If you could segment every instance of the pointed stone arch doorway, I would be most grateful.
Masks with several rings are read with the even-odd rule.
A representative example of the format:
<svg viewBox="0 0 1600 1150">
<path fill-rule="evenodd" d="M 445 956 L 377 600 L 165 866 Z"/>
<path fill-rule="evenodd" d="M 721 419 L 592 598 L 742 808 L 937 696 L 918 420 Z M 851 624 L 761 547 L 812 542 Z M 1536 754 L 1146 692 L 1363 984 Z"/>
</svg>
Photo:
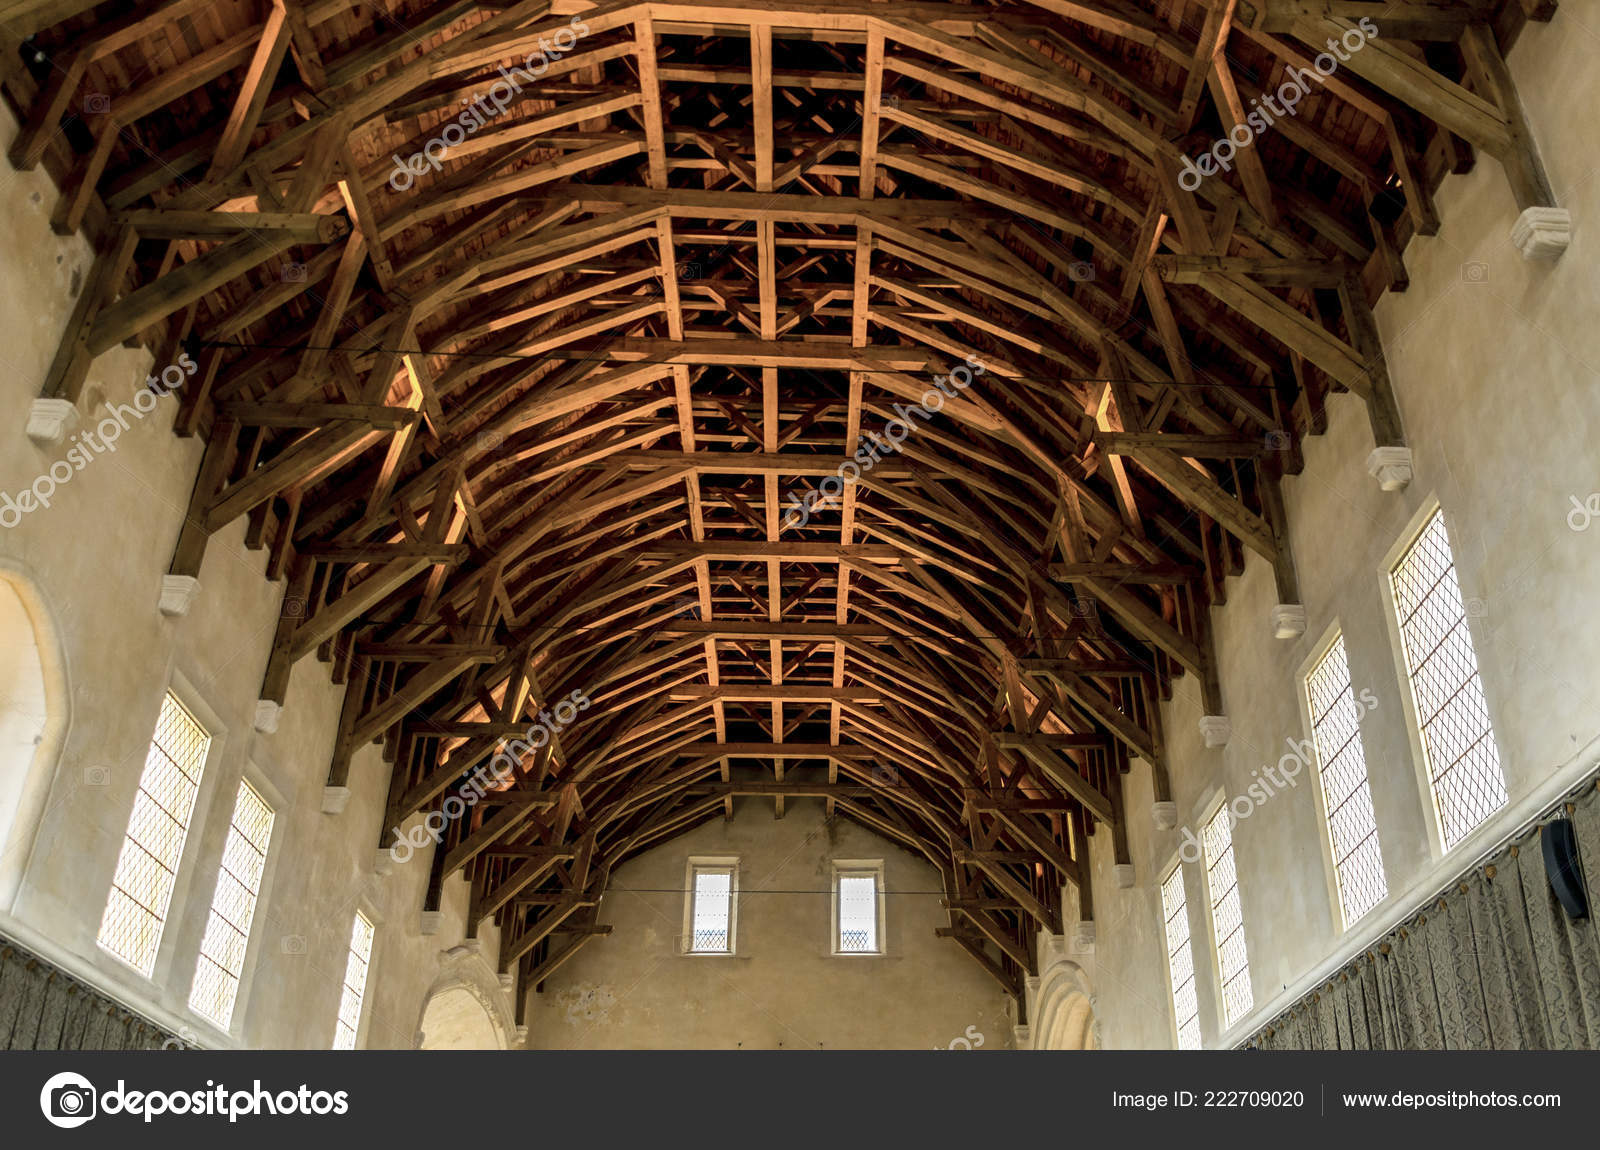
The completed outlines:
<svg viewBox="0 0 1600 1150">
<path fill-rule="evenodd" d="M 64 656 L 49 607 L 34 580 L 17 566 L 0 558 L 0 912 L 12 908 L 24 878 L 68 727 L 69 699 Z"/>
<path fill-rule="evenodd" d="M 1099 1048 L 1092 991 L 1084 970 L 1072 961 L 1062 960 L 1051 965 L 1041 977 L 1037 992 L 1033 997 L 1032 1050 L 1091 1050 Z"/>
<path fill-rule="evenodd" d="M 425 996 L 418 1026 L 416 1045 L 418 1049 L 501 1050 L 521 1045 L 523 1030 L 515 1025 L 506 993 L 489 965 L 474 948 L 459 946 L 441 954 L 441 972 Z"/>
</svg>

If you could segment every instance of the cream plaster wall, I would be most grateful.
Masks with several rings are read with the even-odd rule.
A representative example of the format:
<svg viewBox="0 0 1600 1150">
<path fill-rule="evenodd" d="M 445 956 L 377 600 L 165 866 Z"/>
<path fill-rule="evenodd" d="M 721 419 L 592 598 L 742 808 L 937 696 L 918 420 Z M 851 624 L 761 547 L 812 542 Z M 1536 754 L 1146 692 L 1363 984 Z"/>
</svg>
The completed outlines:
<svg viewBox="0 0 1600 1150">
<path fill-rule="evenodd" d="M 953 942 L 935 937 L 934 927 L 947 924 L 940 874 L 927 863 L 846 820 L 826 821 L 820 800 L 789 800 L 785 817 L 776 820 L 770 799 L 739 799 L 733 820 L 715 819 L 626 863 L 615 872 L 599 909 L 599 922 L 613 924 L 613 934 L 593 939 L 529 999 L 530 1046 L 548 1049 L 935 1049 L 948 1049 L 957 1038 L 997 1050 L 1010 1045 L 1007 1001 L 998 984 Z M 686 863 L 691 856 L 737 856 L 741 861 L 733 956 L 680 954 L 684 923 Z M 832 955 L 832 859 L 883 859 L 886 900 L 885 954 L 841 956 Z"/>
<path fill-rule="evenodd" d="M 1234 838 L 1256 1011 L 1222 1035 L 1202 866 L 1184 866 L 1205 1044 L 1236 1043 L 1300 995 L 1324 969 L 1393 922 L 1596 763 L 1599 729 L 1600 521 L 1581 533 L 1568 526 L 1568 513 L 1600 488 L 1600 274 L 1596 270 L 1595 225 L 1600 219 L 1594 116 L 1600 105 L 1600 25 L 1588 7 L 1564 3 L 1551 25 L 1530 24 L 1509 57 L 1559 200 L 1574 215 L 1575 241 L 1556 265 L 1525 263 L 1508 239 L 1516 210 L 1499 164 L 1481 153 L 1474 172 L 1448 178 L 1438 196 L 1442 231 L 1413 240 L 1406 253 L 1410 290 L 1385 296 L 1376 310 L 1415 466 L 1415 480 L 1400 494 L 1384 494 L 1363 468 L 1372 440 L 1361 401 L 1347 395 L 1330 399 L 1328 434 L 1305 440 L 1305 472 L 1284 482 L 1292 543 L 1310 626 L 1300 641 L 1273 640 L 1267 618 L 1276 600 L 1271 569 L 1253 555 L 1213 618 L 1231 740 L 1224 750 L 1205 750 L 1196 727 L 1201 710 L 1193 678 L 1180 681 L 1165 714 L 1179 824 L 1196 830 L 1216 795 L 1239 796 L 1261 766 L 1279 761 L 1286 739 L 1308 736 L 1297 693 L 1304 665 L 1333 625 L 1343 628 L 1354 689 L 1370 688 L 1378 702 L 1361 727 L 1391 897 L 1347 933 L 1337 927 L 1311 773 L 1239 822 Z M 1431 498 L 1444 510 L 1510 795 L 1509 807 L 1443 858 L 1429 830 L 1385 585 L 1386 559 Z M 1148 771 L 1140 764 L 1127 784 L 1136 888 L 1116 890 L 1106 835 L 1094 841 L 1098 944 L 1088 960 L 1106 1047 L 1170 1046 L 1174 1043 L 1158 884 L 1177 857 L 1180 833 L 1153 828 Z"/>
<path fill-rule="evenodd" d="M 283 588 L 264 579 L 265 554 L 244 549 L 242 519 L 211 540 L 200 576 L 201 592 L 188 617 L 164 618 L 156 601 L 198 466 L 200 443 L 171 435 L 176 400 L 168 398 L 57 490 L 53 503 L 0 530 L 0 572 L 24 591 L 21 613 L 6 599 L 0 683 L 17 713 L 1 728 L 0 793 L 14 802 L 32 785 L 39 799 L 32 817 L 19 819 L 0 856 L 0 933 L 7 933 L 160 1021 L 192 1031 L 204 1045 L 325 1048 L 332 1039 L 352 919 L 359 907 L 378 923 L 364 1029 L 367 1046 L 412 1047 L 426 991 L 441 972 L 441 953 L 461 940 L 466 891 L 460 880 L 447 885 L 440 932 L 424 937 L 419 912 L 428 864 L 425 852 L 383 878 L 373 872 L 389 772 L 374 746 L 360 751 L 351 770 L 349 806 L 339 816 L 322 813 L 323 789 L 343 688 L 331 684 L 327 667 L 310 658 L 296 667 L 278 733 L 257 734 L 251 724 Z M 55 237 L 47 223 L 56 192 L 43 172 L 19 173 L 0 165 L 0 492 L 14 495 L 66 454 L 66 446 L 42 450 L 24 436 L 24 428 L 90 258 L 83 239 Z M 215 735 L 153 980 L 99 950 L 95 938 L 162 695 L 172 684 Z M 269 861 L 232 1031 L 226 1035 L 187 1010 L 187 997 L 238 783 L 247 771 L 278 811 Z M 95 361 L 80 409 L 85 429 L 106 416 L 103 403 L 127 403 L 152 369 L 148 353 L 118 347 Z M 60 687 L 48 718 L 62 728 L 60 740 L 44 723 L 31 774 L 28 738 L 11 738 L 13 726 L 33 724 L 41 656 Z M 0 150 L 9 145 L 17 124 L 0 109 Z M 497 935 L 491 924 L 482 945 L 492 957 Z"/>
</svg>

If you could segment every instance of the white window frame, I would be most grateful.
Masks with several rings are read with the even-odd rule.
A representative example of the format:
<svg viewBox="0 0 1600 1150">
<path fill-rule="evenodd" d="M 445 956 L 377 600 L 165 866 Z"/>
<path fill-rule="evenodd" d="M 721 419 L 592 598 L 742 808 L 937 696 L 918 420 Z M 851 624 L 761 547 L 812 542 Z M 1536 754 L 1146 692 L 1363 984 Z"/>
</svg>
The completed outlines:
<svg viewBox="0 0 1600 1150">
<path fill-rule="evenodd" d="M 1327 889 L 1329 894 L 1331 920 L 1336 932 L 1342 933 L 1369 915 L 1388 898 L 1388 872 L 1382 856 L 1383 835 L 1380 825 L 1377 830 L 1380 871 L 1386 890 L 1386 895 L 1354 921 L 1346 921 L 1337 860 L 1332 835 L 1330 809 L 1323 779 L 1322 750 L 1317 741 L 1314 713 L 1310 696 L 1310 679 L 1344 635 L 1340 622 L 1335 619 L 1297 671 L 1298 700 L 1306 736 L 1313 749 L 1314 767 L 1313 793 L 1323 832 L 1320 836 Z M 1364 725 L 1358 718 L 1357 740 L 1362 752 L 1364 779 L 1371 799 L 1371 771 L 1365 754 Z M 1378 821 L 1376 801 L 1372 798 L 1375 825 Z M 1353 672 L 1350 676 L 1352 696 L 1356 698 Z M 1349 662 L 1349 645 L 1346 641 L 1345 648 L 1347 671 Z"/>
<path fill-rule="evenodd" d="M 1171 1032 L 1174 1049 L 1202 1049 L 1204 1045 L 1199 1003 L 1199 974 L 1194 955 L 1194 935 L 1185 876 L 1181 858 L 1175 853 L 1168 866 L 1161 872 L 1163 876 L 1157 888 L 1161 901 L 1163 943 L 1167 958 L 1166 965 L 1169 989 Z M 1195 1003 L 1193 1021 L 1194 1045 L 1186 1047 L 1183 1043 L 1183 1025 L 1179 1018 L 1178 985 L 1175 980 L 1172 962 L 1173 949 L 1170 935 L 1167 929 L 1168 919 L 1165 903 L 1165 887 L 1175 877 L 1183 898 L 1183 918 L 1186 935 L 1183 944 L 1189 955 L 1189 987 Z"/>
<path fill-rule="evenodd" d="M 184 931 L 184 917 L 194 879 L 196 858 L 200 852 L 228 741 L 228 727 L 183 674 L 173 668 L 157 699 L 145 745 L 145 755 L 153 747 L 161 706 L 169 695 L 199 723 L 210 739 L 184 836 L 151 968 L 147 972 L 99 942 L 99 935 L 110 898 L 122 849 L 131 828 L 134 806 L 143 781 L 144 761 L 139 764 L 139 776 L 129 794 L 123 833 L 109 862 L 101 920 L 91 928 L 90 938 L 97 963 L 115 971 L 129 973 L 161 988 L 172 981 L 172 970 Z"/>
<path fill-rule="evenodd" d="M 1202 890 L 1205 896 L 1205 912 L 1209 930 L 1211 965 L 1215 978 L 1218 1033 L 1225 1035 L 1238 1023 L 1249 1016 L 1255 1005 L 1254 986 L 1250 970 L 1248 935 L 1246 930 L 1236 844 L 1233 838 L 1234 820 L 1231 811 L 1226 810 L 1228 801 L 1224 791 L 1206 806 L 1206 815 L 1199 820 L 1201 845 Z M 1222 939 L 1219 934 L 1216 908 L 1219 901 L 1213 889 L 1211 860 L 1205 848 L 1205 831 L 1218 816 L 1232 820 L 1229 830 L 1229 851 L 1233 854 L 1234 870 L 1233 891 L 1239 902 L 1239 931 L 1246 955 L 1242 973 L 1251 992 L 1250 1004 L 1237 1018 L 1229 1019 L 1225 975 L 1222 965 Z"/>
<path fill-rule="evenodd" d="M 738 856 L 692 856 L 686 861 L 683 929 L 679 949 L 681 954 L 697 957 L 731 957 L 737 953 L 737 927 L 740 884 L 740 860 Z M 726 950 L 695 950 L 694 945 L 694 914 L 696 895 L 696 875 L 702 872 L 727 872 L 730 876 L 728 923 L 728 944 Z"/>
<path fill-rule="evenodd" d="M 196 949 L 195 965 L 186 1002 L 189 1010 L 205 1022 L 227 1033 L 236 1033 L 244 1013 L 246 980 L 259 941 L 256 926 L 260 918 L 270 869 L 281 830 L 281 803 L 247 771 L 239 779 L 234 791 L 234 802 L 229 807 L 222 851 L 217 861 L 210 902 Z M 200 973 L 207 963 L 223 968 L 203 952 L 212 917 L 220 914 L 216 904 L 217 895 L 222 886 L 227 857 L 227 846 L 235 831 L 234 819 L 242 793 L 247 787 L 269 812 L 267 839 L 261 861 L 261 871 L 252 894 L 252 904 L 248 921 L 243 925 L 244 947 L 237 972 L 226 972 L 235 980 L 227 1017 L 220 1020 L 201 1010 L 193 1001 L 200 979 Z"/>
<path fill-rule="evenodd" d="M 1492 813 L 1453 845 L 1446 846 L 1430 758 L 1422 733 L 1420 711 L 1408 659 L 1399 606 L 1393 587 L 1392 575 L 1436 515 L 1442 516 L 1450 545 L 1456 580 L 1465 602 L 1470 600 L 1457 554 L 1456 542 L 1460 537 L 1436 497 L 1428 496 L 1383 559 L 1378 573 L 1391 640 L 1391 651 L 1399 681 L 1416 781 L 1420 792 L 1430 855 L 1435 864 L 1478 839 L 1483 829 L 1495 821 Z M 1505 757 L 1500 753 L 1493 701 L 1482 678 L 1479 636 L 1473 633 L 1473 619 L 1469 609 L 1466 624 L 1490 722 L 1490 738 L 1494 743 L 1508 802 L 1499 808 L 1503 812 L 1509 804 L 1510 785 L 1504 771 Z"/>
<path fill-rule="evenodd" d="M 334 1013 L 333 1037 L 329 1048 L 333 1050 L 365 1049 L 370 1022 L 371 990 L 374 984 L 374 969 L 376 965 L 381 924 L 379 918 L 364 899 L 350 917 L 350 929 L 345 938 L 344 955 L 345 961 L 339 968 L 338 995 Z M 354 955 L 354 936 L 357 919 L 364 919 L 372 928 L 372 941 L 367 958 L 352 1047 L 342 1047 L 338 1045 L 340 1019 L 339 1011 L 343 1004 L 350 958 Z"/>
<path fill-rule="evenodd" d="M 882 957 L 886 952 L 886 893 L 884 879 L 884 863 L 882 859 L 857 860 L 835 859 L 832 863 L 831 900 L 832 906 L 830 944 L 831 954 L 841 957 Z M 870 950 L 846 950 L 842 948 L 841 925 L 840 921 L 841 879 L 846 877 L 857 878 L 870 878 L 874 881 L 875 921 L 875 947 Z"/>
</svg>

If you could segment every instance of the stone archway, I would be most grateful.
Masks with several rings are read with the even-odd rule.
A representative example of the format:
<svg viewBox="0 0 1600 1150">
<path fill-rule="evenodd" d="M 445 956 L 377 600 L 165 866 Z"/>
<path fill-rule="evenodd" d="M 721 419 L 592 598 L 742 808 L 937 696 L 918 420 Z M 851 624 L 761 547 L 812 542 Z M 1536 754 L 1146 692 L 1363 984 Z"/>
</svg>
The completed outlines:
<svg viewBox="0 0 1600 1150">
<path fill-rule="evenodd" d="M 1082 968 L 1069 960 L 1062 959 L 1052 964 L 1040 978 L 1037 992 L 1033 997 L 1033 1024 L 1029 1027 L 1032 1037 L 1031 1050 L 1090 1050 L 1099 1048 L 1092 989 Z"/>
<path fill-rule="evenodd" d="M 500 981 L 475 947 L 458 946 L 441 953 L 441 972 L 425 996 L 417 1028 L 416 1045 L 418 1049 L 491 1050 L 508 1048 L 521 1038 Z"/>
<path fill-rule="evenodd" d="M 471 990 L 463 986 L 452 986 L 434 993 L 425 1004 L 420 1027 L 422 1034 L 420 1049 L 482 1050 L 487 1049 L 504 1049 L 504 1039 L 490 1011 Z"/>
<path fill-rule="evenodd" d="M 1049 1029 L 1042 1034 L 1042 1042 L 1038 1049 L 1049 1050 L 1087 1050 L 1096 1048 L 1093 1030 L 1094 1016 L 1092 1007 L 1087 996 L 1074 993 L 1062 1002 L 1055 1011 Z"/>
<path fill-rule="evenodd" d="M 14 902 L 28 864 L 68 725 L 69 701 L 64 658 L 50 612 L 34 581 L 12 564 L 0 560 L 0 911 L 8 910 Z"/>
</svg>

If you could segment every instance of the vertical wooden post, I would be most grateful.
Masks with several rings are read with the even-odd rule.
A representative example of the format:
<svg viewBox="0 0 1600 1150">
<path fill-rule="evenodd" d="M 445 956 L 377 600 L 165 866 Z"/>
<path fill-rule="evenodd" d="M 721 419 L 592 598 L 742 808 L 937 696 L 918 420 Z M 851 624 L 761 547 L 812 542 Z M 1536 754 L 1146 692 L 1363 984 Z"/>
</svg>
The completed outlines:
<svg viewBox="0 0 1600 1150">
<path fill-rule="evenodd" d="M 56 355 L 47 374 L 42 391 L 42 396 L 77 402 L 94 356 L 89 352 L 87 339 L 91 324 L 102 308 L 116 296 L 132 265 L 138 236 L 130 224 L 122 224 L 112 235 L 111 239 L 97 253 L 87 280 L 69 319 Z"/>
</svg>

